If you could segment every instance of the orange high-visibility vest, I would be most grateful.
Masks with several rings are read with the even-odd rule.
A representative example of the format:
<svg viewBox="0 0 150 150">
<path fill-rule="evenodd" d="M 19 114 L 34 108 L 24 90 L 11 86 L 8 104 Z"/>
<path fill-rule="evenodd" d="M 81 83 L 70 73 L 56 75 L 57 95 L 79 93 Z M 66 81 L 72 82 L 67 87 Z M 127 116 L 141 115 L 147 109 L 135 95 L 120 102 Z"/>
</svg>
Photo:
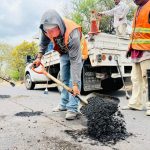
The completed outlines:
<svg viewBox="0 0 150 150">
<path fill-rule="evenodd" d="M 133 24 L 133 31 L 131 37 L 131 42 L 130 46 L 132 49 L 139 50 L 150 50 L 150 0 L 140 9 L 140 10 L 135 13 Z"/>
<path fill-rule="evenodd" d="M 81 35 L 81 43 L 80 41 L 81 49 L 82 59 L 85 60 L 88 58 L 88 52 L 87 43 L 84 36 L 82 34 L 82 30 L 81 26 L 78 25 L 74 22 L 68 19 L 64 18 L 63 20 L 66 27 L 66 29 L 64 37 L 64 42 L 66 46 L 67 47 L 69 39 L 69 36 L 71 32 L 75 29 L 78 29 Z M 53 41 L 52 41 L 54 44 L 54 50 L 59 51 L 57 52 L 61 53 L 57 44 Z"/>
<path fill-rule="evenodd" d="M 88 58 L 88 49 L 87 42 L 83 34 L 82 33 L 81 44 L 80 42 L 81 47 L 82 59 L 85 60 Z"/>
</svg>

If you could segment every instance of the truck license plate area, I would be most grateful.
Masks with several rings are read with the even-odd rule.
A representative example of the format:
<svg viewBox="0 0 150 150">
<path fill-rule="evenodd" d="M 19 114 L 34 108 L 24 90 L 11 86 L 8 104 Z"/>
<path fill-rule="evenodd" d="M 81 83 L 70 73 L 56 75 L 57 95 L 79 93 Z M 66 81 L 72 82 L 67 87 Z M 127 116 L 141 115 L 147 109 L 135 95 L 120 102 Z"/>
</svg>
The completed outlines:
<svg viewBox="0 0 150 150">
<path fill-rule="evenodd" d="M 96 73 L 93 68 L 92 68 L 88 66 L 84 66 L 83 69 L 83 85 L 84 91 L 90 91 L 97 90 L 101 89 L 101 79 L 96 78 Z"/>
</svg>

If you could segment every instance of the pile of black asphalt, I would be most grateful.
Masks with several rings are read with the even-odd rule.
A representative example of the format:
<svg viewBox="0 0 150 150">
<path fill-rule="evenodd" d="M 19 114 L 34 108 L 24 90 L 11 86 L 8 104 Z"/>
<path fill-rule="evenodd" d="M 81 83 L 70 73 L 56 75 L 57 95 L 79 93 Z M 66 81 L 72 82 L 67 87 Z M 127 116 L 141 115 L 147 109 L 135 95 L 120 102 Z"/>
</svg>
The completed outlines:
<svg viewBox="0 0 150 150">
<path fill-rule="evenodd" d="M 125 140 L 128 137 L 132 135 L 132 134 L 127 132 L 126 125 L 125 120 L 124 122 L 124 117 L 120 111 L 118 105 L 119 101 L 116 101 L 116 98 L 110 98 L 103 96 L 95 96 L 97 97 L 92 97 L 88 99 L 88 105 L 85 106 L 81 108 L 81 112 L 84 114 L 87 119 L 87 128 L 82 130 L 75 131 L 71 130 L 66 130 L 65 132 L 70 135 L 75 139 L 82 138 L 80 137 L 87 138 L 85 137 L 90 138 L 98 141 L 105 145 L 110 144 L 117 144 L 115 143 L 121 140 Z"/>
</svg>

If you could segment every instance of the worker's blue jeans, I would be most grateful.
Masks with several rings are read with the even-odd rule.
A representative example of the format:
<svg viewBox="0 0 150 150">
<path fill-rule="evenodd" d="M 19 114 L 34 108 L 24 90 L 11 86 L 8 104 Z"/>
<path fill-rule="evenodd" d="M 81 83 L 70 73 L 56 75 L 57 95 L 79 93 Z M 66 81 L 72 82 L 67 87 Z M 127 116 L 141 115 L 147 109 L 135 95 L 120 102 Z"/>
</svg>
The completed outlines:
<svg viewBox="0 0 150 150">
<path fill-rule="evenodd" d="M 60 58 L 60 77 L 62 82 L 66 85 L 72 88 L 71 73 L 70 68 L 71 70 L 69 55 L 67 54 L 63 54 Z M 69 93 L 63 88 L 62 92 L 61 93 L 61 97 L 60 104 L 62 107 L 67 109 L 68 111 L 77 112 L 78 110 L 79 101 L 78 98 L 76 98 Z M 81 81 L 79 81 L 78 83 L 79 91 L 81 88 Z M 79 67 L 79 72 L 82 67 L 82 63 Z"/>
</svg>

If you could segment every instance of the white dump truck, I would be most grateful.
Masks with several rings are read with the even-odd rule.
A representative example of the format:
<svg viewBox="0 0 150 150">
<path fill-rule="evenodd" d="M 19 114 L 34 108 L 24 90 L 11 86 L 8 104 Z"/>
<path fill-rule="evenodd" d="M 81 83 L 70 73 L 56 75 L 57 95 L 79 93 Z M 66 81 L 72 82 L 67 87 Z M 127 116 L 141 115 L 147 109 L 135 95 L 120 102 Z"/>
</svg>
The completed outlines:
<svg viewBox="0 0 150 150">
<path fill-rule="evenodd" d="M 129 38 L 125 37 L 117 37 L 119 36 L 103 33 L 99 33 L 96 35 L 94 35 L 92 39 L 87 37 L 88 49 L 88 58 L 84 63 L 82 73 L 82 92 L 87 91 L 91 91 L 100 90 L 102 89 L 106 91 L 115 91 L 120 89 L 123 85 L 122 79 L 119 71 L 118 70 L 118 66 L 116 62 L 116 58 L 118 60 L 123 79 L 129 78 L 130 76 L 131 71 L 132 67 L 130 60 L 125 57 L 126 52 L 128 48 L 129 40 Z M 57 78 L 60 79 L 59 70 L 60 72 L 60 57 L 58 52 L 51 50 L 50 50 L 43 56 L 42 61 L 42 62 L 49 72 L 51 74 Z M 29 68 L 30 64 L 28 64 L 25 71 L 25 78 L 26 88 L 30 90 L 34 88 L 35 84 L 44 83 L 48 82 L 47 81 L 48 79 L 50 83 L 51 81 L 44 76 L 45 75 L 38 74 L 34 72 Z M 58 89 L 60 90 L 61 89 L 58 85 Z"/>
</svg>

